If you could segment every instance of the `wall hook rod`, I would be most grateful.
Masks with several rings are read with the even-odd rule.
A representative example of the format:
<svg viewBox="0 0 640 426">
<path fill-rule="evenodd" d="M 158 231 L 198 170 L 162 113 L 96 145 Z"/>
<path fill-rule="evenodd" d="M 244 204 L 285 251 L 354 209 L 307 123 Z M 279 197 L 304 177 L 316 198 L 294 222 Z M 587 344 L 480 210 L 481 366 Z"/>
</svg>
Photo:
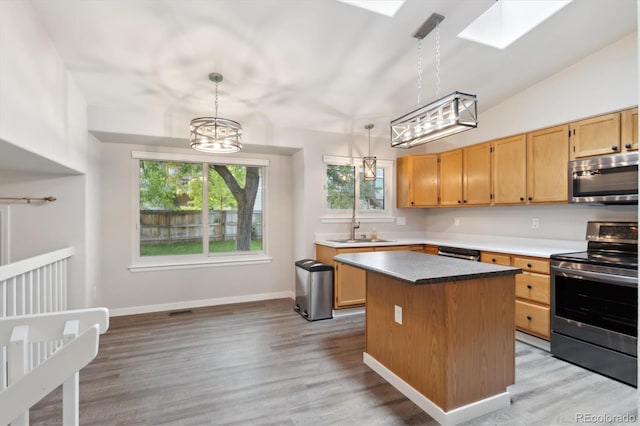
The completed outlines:
<svg viewBox="0 0 640 426">
<path fill-rule="evenodd" d="M 52 196 L 47 196 L 45 197 L 0 197 L 0 201 L 23 201 L 30 204 L 33 201 L 49 202 L 53 202 L 56 201 L 56 198 Z"/>
</svg>

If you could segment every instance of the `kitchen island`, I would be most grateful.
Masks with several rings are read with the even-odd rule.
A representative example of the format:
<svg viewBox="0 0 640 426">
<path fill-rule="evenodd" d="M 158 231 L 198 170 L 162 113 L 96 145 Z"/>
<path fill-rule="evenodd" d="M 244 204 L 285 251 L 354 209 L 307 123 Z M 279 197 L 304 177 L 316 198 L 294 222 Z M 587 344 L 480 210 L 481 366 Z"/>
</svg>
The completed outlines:
<svg viewBox="0 0 640 426">
<path fill-rule="evenodd" d="M 441 424 L 456 424 L 510 405 L 508 388 L 515 381 L 515 335 L 514 326 L 515 274 L 520 273 L 521 269 L 429 255 L 410 251 L 393 251 L 344 254 L 335 257 L 335 261 L 366 270 L 366 321 L 364 362 Z"/>
</svg>

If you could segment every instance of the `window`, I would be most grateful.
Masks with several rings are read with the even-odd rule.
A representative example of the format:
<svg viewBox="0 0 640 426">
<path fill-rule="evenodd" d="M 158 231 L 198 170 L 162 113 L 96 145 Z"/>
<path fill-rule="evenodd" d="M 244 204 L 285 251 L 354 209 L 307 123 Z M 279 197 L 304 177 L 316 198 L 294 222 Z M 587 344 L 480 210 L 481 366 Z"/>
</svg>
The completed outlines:
<svg viewBox="0 0 640 426">
<path fill-rule="evenodd" d="M 168 160 L 154 153 L 139 153 L 134 153 L 138 158 L 138 217 L 136 223 L 138 261 L 145 263 L 151 260 L 172 260 L 176 262 L 193 260 L 238 258 L 249 255 L 264 254 L 264 178 L 267 161 L 234 158 L 232 163 L 227 159 L 209 159 L 205 162 L 198 156 L 181 156 Z"/>
<path fill-rule="evenodd" d="M 381 218 L 390 217 L 389 192 L 391 181 L 392 161 L 377 160 L 376 181 L 363 181 L 364 170 L 360 159 L 355 159 L 325 156 L 325 175 L 326 215 L 334 217 L 352 216 L 354 207 L 354 199 L 356 199 L 355 212 L 358 217 Z"/>
</svg>

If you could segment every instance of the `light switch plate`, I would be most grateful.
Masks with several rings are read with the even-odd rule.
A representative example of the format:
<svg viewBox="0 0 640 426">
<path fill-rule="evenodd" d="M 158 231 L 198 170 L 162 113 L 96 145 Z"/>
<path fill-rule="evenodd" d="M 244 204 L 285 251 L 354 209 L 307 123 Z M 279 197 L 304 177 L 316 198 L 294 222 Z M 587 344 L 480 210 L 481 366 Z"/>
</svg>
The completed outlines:
<svg viewBox="0 0 640 426">
<path fill-rule="evenodd" d="M 395 305 L 395 311 L 394 309 L 395 317 L 395 322 L 401 325 L 402 325 L 402 307 L 397 305 Z"/>
</svg>

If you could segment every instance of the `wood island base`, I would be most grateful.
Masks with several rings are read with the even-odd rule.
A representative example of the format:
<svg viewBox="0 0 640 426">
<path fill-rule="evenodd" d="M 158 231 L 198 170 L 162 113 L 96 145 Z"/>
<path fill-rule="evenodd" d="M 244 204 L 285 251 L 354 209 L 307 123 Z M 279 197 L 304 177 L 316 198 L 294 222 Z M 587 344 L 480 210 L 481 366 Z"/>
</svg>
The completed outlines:
<svg viewBox="0 0 640 426">
<path fill-rule="evenodd" d="M 441 424 L 445 425 L 456 424 L 507 406 L 511 403 L 507 387 L 515 381 L 515 340 L 514 321 L 515 275 L 492 276 L 420 285 L 409 283 L 372 271 L 367 271 L 366 298 L 366 337 L 364 362 Z"/>
<path fill-rule="evenodd" d="M 365 352 L 363 356 L 364 363 L 434 419 L 443 426 L 454 425 L 465 422 L 472 419 L 497 410 L 510 406 L 510 396 L 509 392 L 504 392 L 445 412 L 443 409 L 427 398 L 375 359 Z"/>
</svg>

